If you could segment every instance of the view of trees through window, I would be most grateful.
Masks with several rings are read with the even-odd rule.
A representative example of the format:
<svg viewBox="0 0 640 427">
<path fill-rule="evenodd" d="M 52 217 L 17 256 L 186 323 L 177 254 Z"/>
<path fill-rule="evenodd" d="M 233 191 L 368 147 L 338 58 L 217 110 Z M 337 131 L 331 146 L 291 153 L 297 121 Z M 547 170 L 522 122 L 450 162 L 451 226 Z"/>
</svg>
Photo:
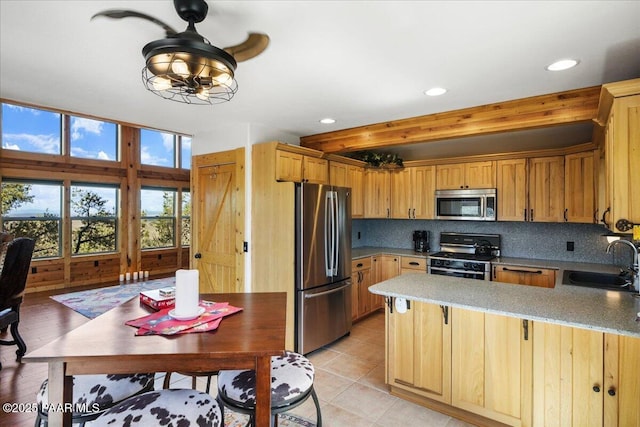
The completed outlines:
<svg viewBox="0 0 640 427">
<path fill-rule="evenodd" d="M 123 236 L 119 231 L 119 219 L 127 212 L 121 212 L 121 187 L 117 180 L 101 181 L 100 168 L 87 176 L 88 182 L 72 182 L 74 178 L 40 179 L 42 172 L 22 171 L 18 167 L 8 176 L 0 175 L 0 229 L 16 237 L 32 237 L 36 242 L 34 259 L 119 252 L 120 247 L 118 239 Z M 59 157 L 61 161 L 84 167 L 85 171 L 93 168 L 94 163 L 84 162 L 83 159 L 118 161 L 120 156 L 120 124 L 6 103 L 2 103 L 0 128 L 2 132 L 1 148 L 13 152 L 26 152 Z M 190 245 L 190 196 L 188 188 L 174 188 L 182 182 L 169 181 L 166 188 L 143 187 L 139 192 L 141 209 L 136 215 L 141 219 L 140 237 L 141 249 L 158 249 Z M 179 169 L 191 169 L 191 137 L 146 129 L 140 129 L 141 170 L 147 165 Z M 68 206 L 62 205 L 66 193 L 69 201 Z M 63 239 L 63 230 L 71 235 Z M 56 176 L 52 167 L 52 176 Z"/>
</svg>

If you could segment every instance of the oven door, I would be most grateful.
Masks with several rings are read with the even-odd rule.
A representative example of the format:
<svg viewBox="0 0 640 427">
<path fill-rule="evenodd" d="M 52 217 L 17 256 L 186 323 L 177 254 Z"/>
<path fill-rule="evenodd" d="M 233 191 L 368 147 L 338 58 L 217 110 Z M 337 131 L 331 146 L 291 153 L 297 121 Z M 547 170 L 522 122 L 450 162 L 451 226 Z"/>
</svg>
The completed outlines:
<svg viewBox="0 0 640 427">
<path fill-rule="evenodd" d="M 482 271 L 475 271 L 467 270 L 453 269 L 442 267 L 435 267 L 429 266 L 428 270 L 429 274 L 443 275 L 448 276 L 464 278 L 482 280 L 488 280 L 488 276 L 486 272 Z"/>
</svg>

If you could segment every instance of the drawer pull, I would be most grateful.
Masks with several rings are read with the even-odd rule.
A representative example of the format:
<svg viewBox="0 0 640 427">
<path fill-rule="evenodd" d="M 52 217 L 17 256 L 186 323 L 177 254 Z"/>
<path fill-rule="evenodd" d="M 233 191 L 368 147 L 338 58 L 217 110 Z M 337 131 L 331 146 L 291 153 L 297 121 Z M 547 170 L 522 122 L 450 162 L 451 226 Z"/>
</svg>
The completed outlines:
<svg viewBox="0 0 640 427">
<path fill-rule="evenodd" d="M 540 270 L 534 270 L 536 271 L 528 270 L 516 269 L 512 269 L 505 267 L 503 267 L 503 271 L 509 271 L 519 273 L 538 274 L 542 274 L 544 273 Z"/>
<path fill-rule="evenodd" d="M 363 263 L 359 263 L 355 266 L 359 268 L 363 267 Z"/>
<path fill-rule="evenodd" d="M 413 262 L 409 262 L 409 265 L 415 266 L 419 266 L 420 264 L 419 262 L 411 261 Z"/>
</svg>

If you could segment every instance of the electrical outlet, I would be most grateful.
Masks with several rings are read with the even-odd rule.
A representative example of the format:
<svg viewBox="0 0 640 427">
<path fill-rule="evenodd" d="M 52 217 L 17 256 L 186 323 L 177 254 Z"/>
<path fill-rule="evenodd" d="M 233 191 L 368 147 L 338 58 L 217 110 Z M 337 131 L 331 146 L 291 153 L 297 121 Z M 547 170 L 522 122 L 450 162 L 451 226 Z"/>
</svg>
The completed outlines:
<svg viewBox="0 0 640 427">
<path fill-rule="evenodd" d="M 567 241 L 566 246 L 567 251 L 574 251 L 574 242 L 572 241 Z"/>
<path fill-rule="evenodd" d="M 357 239 L 360 239 L 361 237 L 361 233 L 359 232 L 357 232 Z"/>
</svg>

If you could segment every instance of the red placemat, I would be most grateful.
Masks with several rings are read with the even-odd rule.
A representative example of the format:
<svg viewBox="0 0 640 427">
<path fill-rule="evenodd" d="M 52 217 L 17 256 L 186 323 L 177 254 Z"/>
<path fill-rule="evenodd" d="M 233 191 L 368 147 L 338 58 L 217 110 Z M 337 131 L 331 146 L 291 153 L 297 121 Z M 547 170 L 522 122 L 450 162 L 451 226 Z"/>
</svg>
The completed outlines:
<svg viewBox="0 0 640 427">
<path fill-rule="evenodd" d="M 135 335 L 172 335 L 184 333 L 211 331 L 217 329 L 221 322 L 223 317 L 239 312 L 242 308 L 232 306 L 225 302 L 213 302 L 201 300 L 199 306 L 205 309 L 204 313 L 194 319 L 186 320 L 177 320 L 170 316 L 169 312 L 172 308 L 163 309 L 155 313 L 125 322 L 126 325 L 132 326 L 138 328 Z"/>
</svg>

